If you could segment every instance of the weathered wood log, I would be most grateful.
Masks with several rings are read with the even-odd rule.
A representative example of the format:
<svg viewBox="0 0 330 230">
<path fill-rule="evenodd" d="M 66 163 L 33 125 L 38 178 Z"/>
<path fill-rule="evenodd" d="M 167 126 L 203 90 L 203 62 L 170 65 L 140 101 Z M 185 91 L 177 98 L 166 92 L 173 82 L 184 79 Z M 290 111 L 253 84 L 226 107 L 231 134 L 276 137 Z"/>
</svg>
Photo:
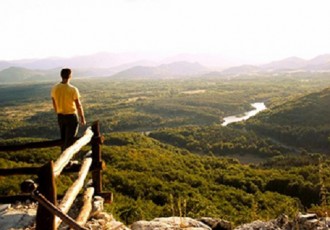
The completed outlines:
<svg viewBox="0 0 330 230">
<path fill-rule="evenodd" d="M 92 200 L 94 193 L 94 189 L 93 187 L 88 187 L 84 193 L 83 200 L 83 205 L 77 218 L 76 217 L 76 221 L 79 225 L 84 226 L 86 223 L 91 213 L 92 209 Z"/>
<path fill-rule="evenodd" d="M 39 173 L 40 167 L 23 167 L 19 168 L 4 168 L 0 169 L 0 176 L 20 175 L 37 175 Z"/>
<path fill-rule="evenodd" d="M 55 179 L 53 172 L 53 161 L 50 161 L 50 162 L 41 167 L 38 176 L 39 183 L 38 190 L 41 194 L 42 193 L 45 198 L 46 199 L 55 206 L 57 205 L 57 201 Z M 47 209 L 48 208 L 42 205 L 39 205 L 37 209 L 36 224 L 36 230 L 55 230 L 55 217 L 53 213 Z"/>
<path fill-rule="evenodd" d="M 84 184 L 84 181 L 88 173 L 92 163 L 92 158 L 89 157 L 84 159 L 80 172 L 78 173 L 78 177 L 76 181 L 73 184 L 67 191 L 64 197 L 58 207 L 62 212 L 66 214 L 69 210 L 77 196 L 79 192 L 82 188 Z M 61 224 L 61 220 L 60 218 L 56 218 L 55 222 L 55 226 L 57 227 Z"/>
<path fill-rule="evenodd" d="M 113 201 L 113 193 L 109 192 L 101 192 L 103 193 L 99 194 L 104 200 L 104 203 L 111 204 Z"/>
<path fill-rule="evenodd" d="M 76 230 L 89 230 L 79 225 L 69 216 L 63 213 L 60 209 L 50 202 L 37 190 L 36 190 L 32 193 L 32 197 L 39 202 L 39 206 L 43 206 L 44 207 L 50 212 L 54 215 L 58 216 L 67 224 L 72 228 Z M 49 229 L 46 225 L 46 228 L 43 229 Z"/>
<path fill-rule="evenodd" d="M 0 146 L 0 151 L 17 151 L 26 149 L 37 148 L 42 148 L 51 147 L 60 146 L 62 142 L 61 140 L 52 140 L 48 141 L 44 141 L 28 143 L 21 144 L 15 145 L 10 145 Z"/>
<path fill-rule="evenodd" d="M 84 146 L 89 143 L 93 135 L 91 128 L 87 128 L 83 136 L 79 139 L 71 146 L 64 150 L 60 157 L 58 158 L 54 164 L 54 173 L 55 177 L 58 177 L 61 173 L 64 168 L 69 162 L 76 153 Z"/>
<path fill-rule="evenodd" d="M 102 164 L 101 145 L 103 141 L 103 139 L 100 134 L 99 123 L 98 121 L 97 121 L 93 123 L 92 128 L 94 134 L 92 140 L 91 145 L 92 143 L 92 153 L 93 163 L 94 165 L 101 164 Z M 100 170 L 96 170 L 92 172 L 93 186 L 94 186 L 96 195 L 100 195 L 102 192 L 102 177 L 101 168 Z"/>
</svg>

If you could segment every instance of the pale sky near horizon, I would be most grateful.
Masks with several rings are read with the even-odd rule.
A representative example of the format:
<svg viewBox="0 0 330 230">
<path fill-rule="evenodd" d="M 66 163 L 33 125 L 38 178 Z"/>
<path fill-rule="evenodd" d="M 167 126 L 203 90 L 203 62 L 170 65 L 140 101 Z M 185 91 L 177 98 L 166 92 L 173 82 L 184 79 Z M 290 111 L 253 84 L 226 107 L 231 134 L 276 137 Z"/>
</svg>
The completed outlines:
<svg viewBox="0 0 330 230">
<path fill-rule="evenodd" d="M 166 56 L 184 53 L 208 53 L 243 59 L 252 62 L 265 62 L 293 56 L 309 59 L 321 54 L 330 53 L 330 0 L 325 0 L 0 0 L 0 60 L 53 57 L 69 57 L 104 52 L 119 53 L 123 52 L 160 54 Z"/>
</svg>

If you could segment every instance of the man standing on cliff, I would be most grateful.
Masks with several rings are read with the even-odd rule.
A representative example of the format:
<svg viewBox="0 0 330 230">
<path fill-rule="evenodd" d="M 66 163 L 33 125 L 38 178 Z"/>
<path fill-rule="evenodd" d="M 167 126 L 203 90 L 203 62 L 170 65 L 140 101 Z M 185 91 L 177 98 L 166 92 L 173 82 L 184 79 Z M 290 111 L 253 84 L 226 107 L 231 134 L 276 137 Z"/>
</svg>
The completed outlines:
<svg viewBox="0 0 330 230">
<path fill-rule="evenodd" d="M 51 95 L 54 109 L 57 114 L 58 123 L 60 130 L 61 139 L 63 143 L 61 149 L 63 151 L 74 143 L 74 139 L 78 131 L 79 123 L 84 126 L 86 123 L 83 108 L 79 98 L 80 98 L 79 90 L 69 83 L 72 77 L 71 73 L 71 69 L 66 68 L 61 70 L 61 75 L 62 81 L 54 86 L 51 91 Z"/>
</svg>

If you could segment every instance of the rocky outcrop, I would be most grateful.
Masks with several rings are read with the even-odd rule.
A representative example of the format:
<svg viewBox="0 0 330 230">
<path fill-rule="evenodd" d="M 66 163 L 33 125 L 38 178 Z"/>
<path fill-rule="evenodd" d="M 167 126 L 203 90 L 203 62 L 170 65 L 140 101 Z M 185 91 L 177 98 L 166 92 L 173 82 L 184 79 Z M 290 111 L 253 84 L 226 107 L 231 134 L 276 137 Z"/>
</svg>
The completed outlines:
<svg viewBox="0 0 330 230">
<path fill-rule="evenodd" d="M 18 202 L 15 204 L 0 204 L 0 229 L 3 230 L 12 229 L 10 230 L 21 229 L 28 230 L 33 228 L 35 221 L 36 210 L 37 206 L 36 203 L 34 203 L 29 201 L 24 203 Z"/>
<path fill-rule="evenodd" d="M 85 227 L 86 227 L 91 230 L 98 230 L 102 229 L 107 230 L 114 230 L 112 229 L 121 230 L 127 230 L 131 229 L 129 228 L 122 223 L 118 221 L 115 220 L 112 215 L 105 212 L 99 212 L 90 218 L 88 222 L 86 223 Z"/>
<path fill-rule="evenodd" d="M 330 223 L 328 219 L 318 218 L 316 214 L 299 214 L 294 220 L 290 220 L 286 215 L 282 215 L 273 220 L 267 221 L 256 220 L 256 221 L 238 226 L 234 228 L 231 223 L 225 220 L 207 217 L 203 217 L 198 219 L 194 219 L 187 217 L 168 217 L 156 218 L 150 221 L 142 220 L 135 222 L 130 227 L 118 221 L 110 214 L 103 211 L 103 204 L 102 199 L 94 199 L 93 212 L 85 226 L 86 227 L 91 230 L 156 230 L 154 229 L 161 230 L 216 230 L 293 230 L 297 229 L 302 230 L 321 230 L 330 229 L 329 226 Z M 21 203 L 4 205 L 0 205 L 0 229 L 23 230 L 35 230 L 35 219 L 37 204 L 32 202 L 27 203 Z M 59 230 L 63 230 L 69 228 L 66 225 L 60 226 Z"/>
<path fill-rule="evenodd" d="M 152 230 L 156 229 L 161 230 L 175 229 L 206 230 L 212 230 L 212 228 L 205 224 L 197 220 L 187 217 L 164 217 L 162 218 L 157 218 L 151 221 L 138 221 L 132 224 L 131 227 L 132 230 Z"/>
<path fill-rule="evenodd" d="M 299 214 L 295 220 L 291 220 L 290 222 L 289 218 L 285 215 L 280 215 L 277 219 L 265 222 L 258 220 L 251 223 L 245 224 L 244 224 L 235 228 L 234 230 L 259 230 L 263 229 L 268 230 L 293 230 L 297 229 L 302 230 L 325 230 L 329 229 L 326 219 L 319 219 L 316 214 Z"/>
<path fill-rule="evenodd" d="M 325 219 L 321 219 L 316 216 L 316 214 L 299 214 L 294 220 L 290 220 L 286 215 L 282 215 L 277 218 L 273 220 L 268 221 L 264 221 L 258 220 L 251 223 L 244 224 L 233 228 L 230 222 L 224 220 L 205 217 L 201 218 L 197 220 L 185 217 L 186 218 L 175 217 L 159 218 L 149 221 L 140 221 L 133 223 L 130 229 L 135 230 L 167 230 L 171 229 L 180 230 L 187 230 L 185 229 L 194 230 L 261 230 L 297 230 L 295 229 L 304 230 L 324 230 L 329 229 L 327 221 Z"/>
</svg>

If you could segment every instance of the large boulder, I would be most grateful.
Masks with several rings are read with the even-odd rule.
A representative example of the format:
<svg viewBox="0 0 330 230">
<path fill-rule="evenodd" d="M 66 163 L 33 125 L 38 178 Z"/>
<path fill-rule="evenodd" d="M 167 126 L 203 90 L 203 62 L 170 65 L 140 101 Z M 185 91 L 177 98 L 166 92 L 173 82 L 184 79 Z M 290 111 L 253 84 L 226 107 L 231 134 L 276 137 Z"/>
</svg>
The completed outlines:
<svg viewBox="0 0 330 230">
<path fill-rule="evenodd" d="M 161 230 L 177 229 L 194 230 L 212 230 L 211 227 L 210 227 L 205 224 L 201 222 L 188 217 L 166 217 L 162 218 L 156 218 L 150 221 L 138 221 L 132 224 L 131 227 L 132 230 L 156 230 L 154 229 Z"/>
<path fill-rule="evenodd" d="M 256 229 L 279 230 L 289 230 L 294 229 L 293 227 L 293 223 L 291 222 L 289 222 L 289 218 L 285 215 L 281 215 L 276 219 L 268 221 L 264 221 L 258 220 L 251 223 L 244 224 L 237 227 L 233 230 L 252 230 Z"/>
<path fill-rule="evenodd" d="M 218 219 L 207 217 L 203 217 L 198 220 L 204 223 L 212 228 L 212 230 L 232 230 L 232 224 L 228 221 L 220 219 Z"/>
</svg>

